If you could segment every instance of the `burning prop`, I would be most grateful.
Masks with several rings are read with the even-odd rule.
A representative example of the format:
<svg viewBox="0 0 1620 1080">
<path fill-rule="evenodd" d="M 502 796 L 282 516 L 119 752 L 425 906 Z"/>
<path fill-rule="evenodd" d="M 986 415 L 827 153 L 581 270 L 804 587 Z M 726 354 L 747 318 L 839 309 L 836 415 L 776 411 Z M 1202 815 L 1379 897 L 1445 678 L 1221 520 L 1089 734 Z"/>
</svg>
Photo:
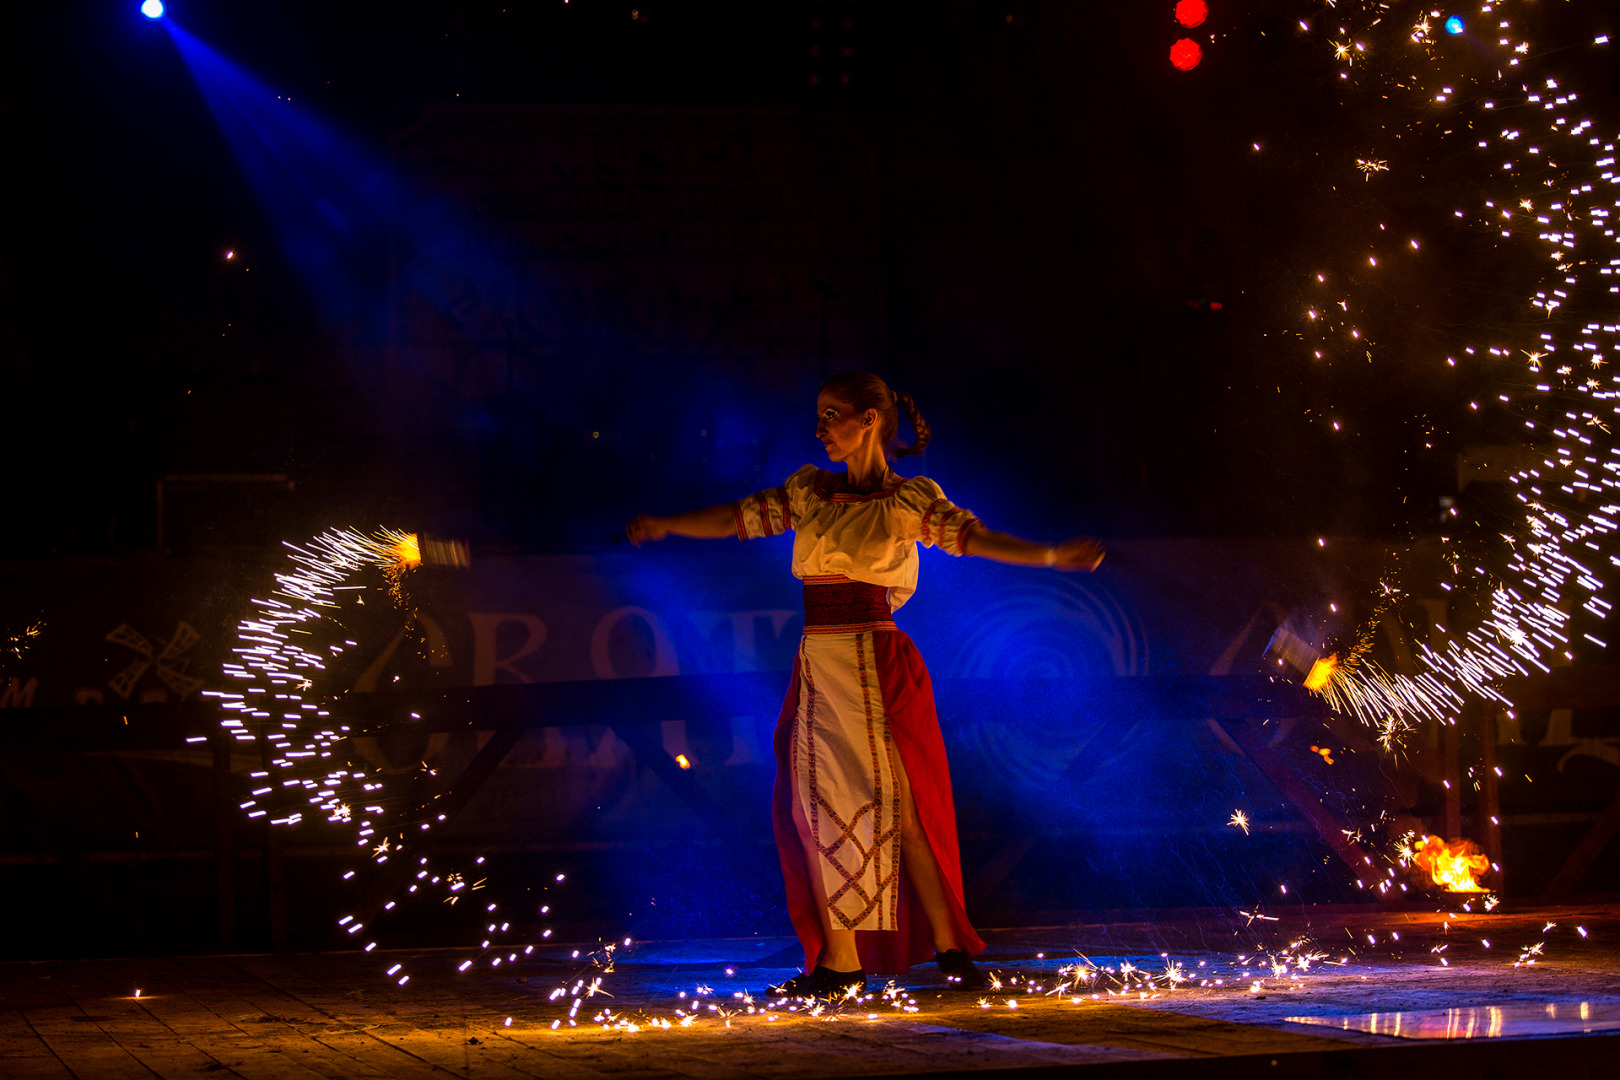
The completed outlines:
<svg viewBox="0 0 1620 1080">
<path fill-rule="evenodd" d="M 1460 893 L 1482 893 L 1488 891 L 1480 882 L 1480 877 L 1491 870 L 1490 860 L 1472 840 L 1460 839 L 1450 843 L 1435 835 L 1427 835 L 1420 838 L 1413 835 L 1406 838 L 1398 853 L 1402 864 L 1413 866 L 1429 875 L 1429 881 L 1449 892 Z"/>
</svg>

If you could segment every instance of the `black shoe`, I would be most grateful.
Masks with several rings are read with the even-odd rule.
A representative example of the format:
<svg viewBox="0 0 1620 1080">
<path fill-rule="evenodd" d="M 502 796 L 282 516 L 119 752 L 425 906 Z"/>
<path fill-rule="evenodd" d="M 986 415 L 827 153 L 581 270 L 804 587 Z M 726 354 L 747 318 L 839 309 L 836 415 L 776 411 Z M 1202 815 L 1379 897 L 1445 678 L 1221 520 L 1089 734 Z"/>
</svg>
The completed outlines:
<svg viewBox="0 0 1620 1080">
<path fill-rule="evenodd" d="M 952 949 L 941 953 L 936 953 L 934 959 L 939 970 L 951 988 L 974 991 L 980 991 L 987 987 L 988 981 L 983 973 L 976 967 L 966 952 L 960 949 Z"/>
<path fill-rule="evenodd" d="M 840 972 L 818 965 L 813 971 L 802 973 L 771 989 L 767 996 L 796 998 L 841 1000 L 848 997 L 857 997 L 865 993 L 867 988 L 867 975 L 861 968 L 851 972 Z"/>
</svg>

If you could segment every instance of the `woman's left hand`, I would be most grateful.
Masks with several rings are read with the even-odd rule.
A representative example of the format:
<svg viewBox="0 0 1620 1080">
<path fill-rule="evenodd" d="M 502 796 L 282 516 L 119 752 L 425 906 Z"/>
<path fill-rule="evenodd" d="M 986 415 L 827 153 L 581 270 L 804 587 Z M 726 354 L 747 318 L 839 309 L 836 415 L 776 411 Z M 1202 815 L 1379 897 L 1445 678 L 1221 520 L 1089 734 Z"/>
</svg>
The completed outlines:
<svg viewBox="0 0 1620 1080">
<path fill-rule="evenodd" d="M 1054 569 L 1067 572 L 1082 571 L 1090 573 L 1096 570 L 1104 558 L 1105 551 L 1099 540 L 1087 537 L 1080 537 L 1061 542 L 1052 548 L 1055 555 Z"/>
<path fill-rule="evenodd" d="M 626 536 L 632 544 L 639 547 L 642 543 L 661 541 L 671 533 L 668 523 L 665 519 L 652 515 L 638 513 L 626 526 Z"/>
</svg>

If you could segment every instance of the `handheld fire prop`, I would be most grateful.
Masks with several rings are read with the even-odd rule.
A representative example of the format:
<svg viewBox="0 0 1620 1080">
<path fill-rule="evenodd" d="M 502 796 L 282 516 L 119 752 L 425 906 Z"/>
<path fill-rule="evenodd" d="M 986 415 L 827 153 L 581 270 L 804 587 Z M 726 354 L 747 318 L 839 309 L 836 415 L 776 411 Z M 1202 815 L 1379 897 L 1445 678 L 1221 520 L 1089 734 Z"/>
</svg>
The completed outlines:
<svg viewBox="0 0 1620 1080">
<path fill-rule="evenodd" d="M 1371 622 L 1356 641 L 1342 650 L 1325 654 L 1285 627 L 1277 629 L 1266 648 L 1265 658 L 1284 670 L 1292 669 L 1305 689 L 1320 696 L 1336 711 L 1356 717 L 1377 731 L 1379 743 L 1390 751 L 1419 718 L 1447 721 L 1462 704 L 1460 695 L 1429 674 L 1406 678 L 1391 675 L 1369 658 Z"/>
</svg>

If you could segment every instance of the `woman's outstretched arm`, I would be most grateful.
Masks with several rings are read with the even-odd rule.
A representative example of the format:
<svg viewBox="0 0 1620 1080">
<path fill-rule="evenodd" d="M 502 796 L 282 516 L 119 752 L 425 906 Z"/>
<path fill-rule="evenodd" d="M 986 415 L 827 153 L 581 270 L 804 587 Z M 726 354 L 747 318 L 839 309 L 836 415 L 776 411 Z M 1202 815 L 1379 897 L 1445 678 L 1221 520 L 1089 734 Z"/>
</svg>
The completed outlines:
<svg viewBox="0 0 1620 1080">
<path fill-rule="evenodd" d="M 643 542 L 660 541 L 671 535 L 695 538 L 715 538 L 736 537 L 737 531 L 734 504 L 726 503 L 671 516 L 638 515 L 626 525 L 626 535 L 633 545 L 640 546 Z"/>
<path fill-rule="evenodd" d="M 978 525 L 970 525 L 963 544 L 963 553 L 1015 565 L 1050 567 L 1063 571 L 1095 571 L 1104 557 L 1104 549 L 1099 541 L 1085 536 L 1050 545 L 1034 542 Z"/>
</svg>

